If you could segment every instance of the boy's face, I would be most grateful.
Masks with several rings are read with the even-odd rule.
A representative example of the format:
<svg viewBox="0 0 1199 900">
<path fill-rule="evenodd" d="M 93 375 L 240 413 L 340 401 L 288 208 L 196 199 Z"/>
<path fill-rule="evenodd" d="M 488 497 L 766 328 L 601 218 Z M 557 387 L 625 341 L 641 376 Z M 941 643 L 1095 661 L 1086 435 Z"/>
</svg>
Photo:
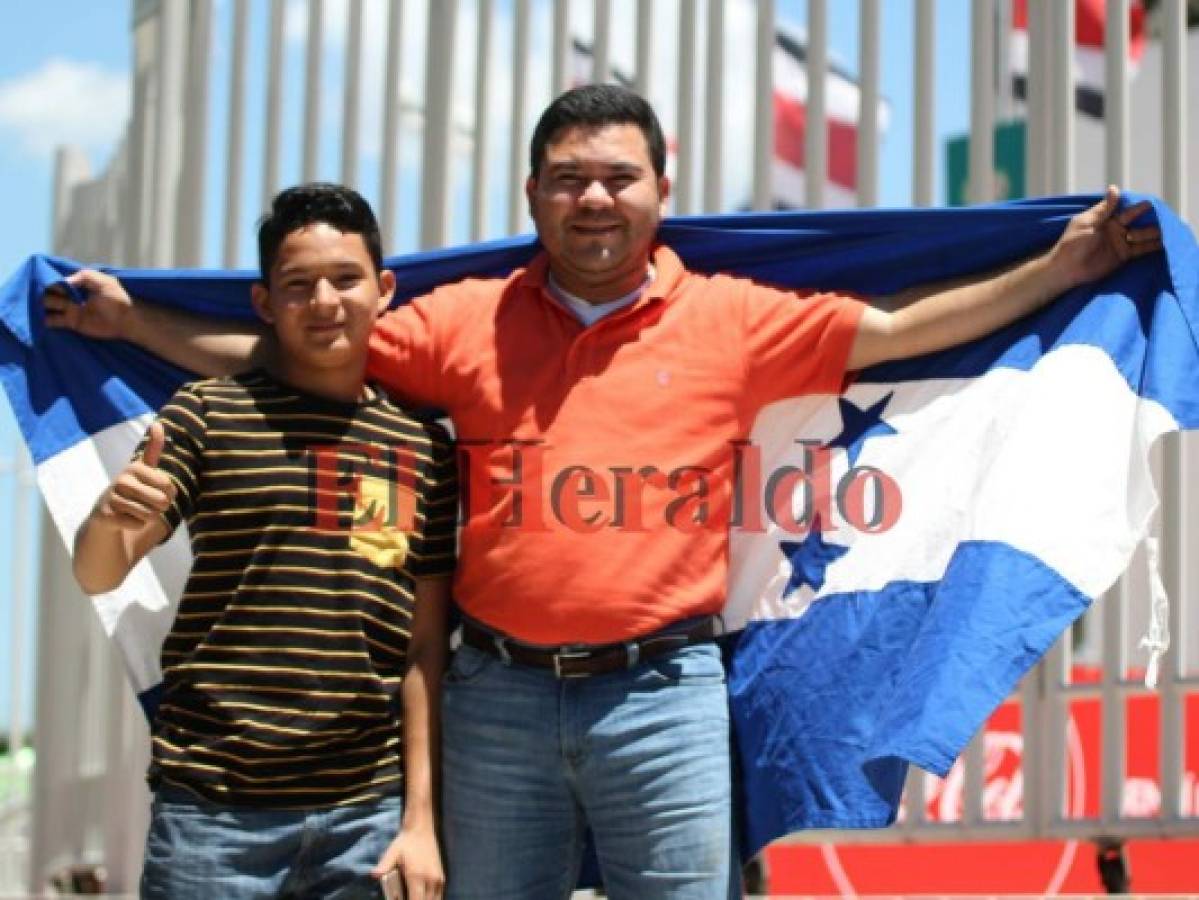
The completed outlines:
<svg viewBox="0 0 1199 900">
<path fill-rule="evenodd" d="M 377 274 L 362 235 L 344 232 L 319 221 L 289 233 L 282 241 L 269 275 L 269 285 L 256 284 L 253 289 L 253 304 L 260 317 L 274 327 L 286 364 L 312 369 L 325 370 L 362 366 L 365 362 L 368 339 L 376 319 L 387 308 L 395 288 L 394 274 L 387 270 Z"/>
</svg>

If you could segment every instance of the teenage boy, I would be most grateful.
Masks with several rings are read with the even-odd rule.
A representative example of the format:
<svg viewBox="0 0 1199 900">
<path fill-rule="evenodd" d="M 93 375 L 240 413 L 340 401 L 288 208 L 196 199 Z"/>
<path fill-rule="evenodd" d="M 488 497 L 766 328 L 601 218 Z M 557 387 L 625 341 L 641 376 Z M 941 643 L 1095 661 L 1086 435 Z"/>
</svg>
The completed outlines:
<svg viewBox="0 0 1199 900">
<path fill-rule="evenodd" d="M 145 553 L 186 522 L 195 559 L 174 624 L 162 648 L 163 696 L 152 723 L 150 782 L 155 793 L 141 888 L 143 896 L 174 900 L 276 896 L 342 898 L 379 896 L 378 878 L 398 867 L 411 900 L 440 898 L 444 880 L 434 823 L 435 757 L 439 740 L 438 686 L 444 666 L 448 579 L 453 571 L 457 488 L 453 449 L 444 429 L 415 421 L 364 381 L 369 335 L 394 294 L 394 274 L 382 268 L 379 229 L 367 201 L 346 187 L 316 184 L 282 191 L 258 234 L 262 282 L 253 286 L 253 307 L 276 335 L 280 352 L 272 370 L 186 384 L 165 405 L 134 460 L 102 495 L 76 540 L 74 568 L 83 590 L 95 594 L 116 588 Z"/>
</svg>

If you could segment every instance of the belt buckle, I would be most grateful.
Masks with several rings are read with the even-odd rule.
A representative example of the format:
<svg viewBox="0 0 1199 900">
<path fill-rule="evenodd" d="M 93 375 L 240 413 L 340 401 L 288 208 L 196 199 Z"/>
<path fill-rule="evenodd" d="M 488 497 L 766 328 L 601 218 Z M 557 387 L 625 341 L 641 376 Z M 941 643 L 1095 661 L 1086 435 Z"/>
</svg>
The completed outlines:
<svg viewBox="0 0 1199 900">
<path fill-rule="evenodd" d="M 562 661 L 581 660 L 588 659 L 593 655 L 593 651 L 586 649 L 571 650 L 564 648 L 552 654 L 553 664 L 553 670 L 556 678 L 560 679 L 581 678 L 587 677 L 590 673 L 584 672 L 563 672 Z"/>
</svg>

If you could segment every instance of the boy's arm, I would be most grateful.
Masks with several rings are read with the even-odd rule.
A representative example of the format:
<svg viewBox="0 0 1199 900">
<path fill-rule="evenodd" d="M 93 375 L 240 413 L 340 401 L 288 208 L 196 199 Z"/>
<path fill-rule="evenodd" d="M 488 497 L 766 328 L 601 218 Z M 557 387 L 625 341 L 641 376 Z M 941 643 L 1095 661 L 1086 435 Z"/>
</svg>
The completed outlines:
<svg viewBox="0 0 1199 900">
<path fill-rule="evenodd" d="M 174 500 L 177 489 L 171 478 L 157 467 L 165 441 L 163 425 L 157 421 L 150 426 L 148 439 L 141 458 L 131 463 L 102 494 L 76 536 L 73 559 L 73 572 L 84 592 L 93 595 L 109 592 L 119 586 L 137 562 L 169 535 L 171 529 L 163 516 Z"/>
<path fill-rule="evenodd" d="M 847 366 L 852 371 L 886 361 L 911 357 L 964 343 L 983 336 L 1027 315 L 1073 287 L 1104 277 L 1129 260 L 1162 249 L 1160 233 L 1156 227 L 1134 229 L 1129 226 L 1148 209 L 1149 203 L 1139 203 L 1117 213 L 1120 191 L 1110 186 L 1102 201 L 1074 217 L 1057 243 L 1043 254 L 986 275 L 915 289 L 892 299 L 891 311 L 870 307 L 864 311 Z"/>
<path fill-rule="evenodd" d="M 153 304 L 134 301 L 116 277 L 95 270 L 83 269 L 65 278 L 67 283 L 83 295 L 83 303 L 74 302 L 60 286 L 49 288 L 43 298 L 47 324 L 52 327 L 69 329 L 93 338 L 127 340 L 187 370 L 209 376 L 230 375 L 256 367 L 270 368 L 275 356 L 275 343 L 269 330 L 251 322 L 212 319 Z"/>
<path fill-rule="evenodd" d="M 445 878 L 437 839 L 436 800 L 439 777 L 440 721 L 440 686 L 447 655 L 447 616 L 451 580 L 447 577 L 433 577 L 416 580 L 414 609 L 408 653 L 408 669 L 401 687 L 405 797 L 401 832 L 387 849 L 371 873 L 379 878 L 395 867 L 399 869 L 407 891 L 407 900 L 438 900 L 442 895 Z"/>
</svg>

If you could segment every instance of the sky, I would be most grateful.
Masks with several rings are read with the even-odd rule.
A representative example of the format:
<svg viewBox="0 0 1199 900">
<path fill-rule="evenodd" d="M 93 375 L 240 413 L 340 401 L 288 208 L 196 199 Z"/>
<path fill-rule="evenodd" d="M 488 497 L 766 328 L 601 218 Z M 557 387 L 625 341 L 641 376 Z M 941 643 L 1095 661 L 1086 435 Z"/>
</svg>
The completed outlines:
<svg viewBox="0 0 1199 900">
<path fill-rule="evenodd" d="M 0 0 L 0 193 L 8 214 L 0 219 L 0 278 L 7 279 L 29 254 L 50 251 L 55 148 L 68 143 L 85 151 L 94 173 L 104 171 L 119 144 L 129 115 L 132 61 L 131 4 L 117 0 L 46 0 L 40 3 Z M 880 155 L 880 202 L 887 207 L 911 203 L 913 0 L 882 0 L 882 85 L 890 113 Z M 942 0 L 937 4 L 935 73 L 937 141 L 968 129 L 969 77 L 969 2 Z M 750 86 L 748 67 L 738 65 L 737 48 L 752 40 L 752 17 L 743 14 L 748 5 L 733 3 L 726 12 L 724 106 L 731 121 L 726 149 L 725 202 L 731 208 L 743 202 L 748 166 L 750 104 L 737 99 Z M 505 54 L 511 43 L 511 0 L 497 0 L 490 96 L 497 112 L 491 128 L 487 236 L 504 234 L 507 201 L 508 125 L 501 118 L 510 101 Z M 384 0 L 366 0 L 360 164 L 364 194 L 374 194 L 380 150 L 379 110 L 386 9 Z M 227 104 L 228 39 L 213 41 L 210 98 L 209 167 L 204 265 L 218 266 L 225 175 L 222 152 Z M 325 95 L 320 177 L 336 180 L 339 174 L 337 98 L 340 94 L 347 1 L 325 0 Z M 283 182 L 299 180 L 300 98 L 306 18 L 299 0 L 288 0 L 286 67 L 292 90 L 285 94 L 285 128 L 281 175 Z M 31 524 L 16 522 L 12 465 L 20 451 L 8 408 L 0 403 L 0 536 L 0 572 L 14 572 L 14 536 Z M 674 132 L 673 0 L 657 0 L 654 68 L 665 75 L 650 94 L 668 132 Z M 0 587 L 0 725 L 8 721 L 13 646 L 22 646 L 27 673 L 34 644 L 32 617 L 21 635 L 12 636 L 10 586 Z M 470 122 L 474 81 L 474 1 L 460 0 L 457 41 L 464 71 L 456 73 L 456 118 Z M 828 2 L 830 57 L 850 73 L 857 72 L 858 3 Z M 424 3 L 406 3 L 403 96 L 414 104 L 421 95 L 423 77 Z M 253 262 L 252 234 L 262 189 L 255 164 L 247 166 L 238 221 L 240 265 Z M 634 0 L 613 0 L 613 62 L 631 72 L 631 23 Z M 413 136 L 401 142 L 400 209 L 411 209 L 418 194 L 418 140 Z M 456 178 L 450 239 L 456 243 L 468 240 L 469 184 Z M 252 52 L 247 89 L 249 118 L 262 108 L 264 55 Z M 804 0 L 776 0 L 776 15 L 781 25 L 802 33 L 808 12 Z M 591 2 L 573 0 L 572 29 L 585 39 L 591 34 Z M 530 75 L 530 117 L 548 100 L 548 79 Z M 416 247 L 416 216 L 401 216 L 397 251 Z M 251 34 L 259 39 L 266 29 L 267 0 L 251 0 Z M 228 0 L 215 0 L 215 35 L 225 34 L 233 5 Z M 534 0 L 534 45 L 545 40 L 546 0 Z M 469 171 L 469 145 L 463 140 L 455 149 L 454 171 Z M 250 128 L 246 159 L 257 160 L 262 138 Z M 943 163 L 937 160 L 938 197 L 942 197 Z M 409 135 L 413 118 L 407 116 L 400 126 Z M 702 14 L 698 47 L 704 47 Z"/>
</svg>

